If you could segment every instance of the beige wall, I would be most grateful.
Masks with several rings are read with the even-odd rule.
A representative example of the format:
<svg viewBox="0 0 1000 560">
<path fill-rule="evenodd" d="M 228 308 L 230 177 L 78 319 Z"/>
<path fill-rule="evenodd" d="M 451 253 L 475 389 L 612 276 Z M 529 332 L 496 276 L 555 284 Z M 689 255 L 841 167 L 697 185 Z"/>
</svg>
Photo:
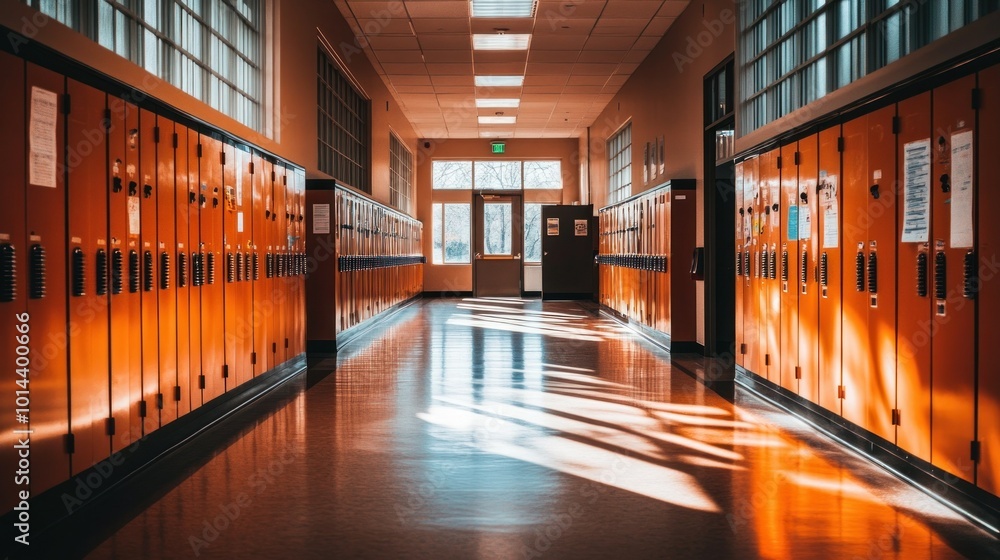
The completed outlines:
<svg viewBox="0 0 1000 560">
<path fill-rule="evenodd" d="M 319 33 L 327 38 L 372 102 L 372 197 L 383 203 L 389 202 L 388 171 L 389 134 L 390 127 L 415 154 L 417 146 L 415 132 L 364 54 L 360 52 L 350 29 L 333 2 L 308 2 L 309 9 L 302 9 L 302 2 L 291 0 L 270 1 L 269 28 L 275 49 L 268 73 L 273 80 L 273 95 L 266 105 L 269 123 L 263 133 L 249 129 L 96 43 L 35 11 L 19 0 L 0 0 L 0 23 L 105 74 L 132 86 L 196 118 L 304 167 L 308 178 L 330 178 L 317 170 L 316 65 Z M 386 14 L 394 18 L 400 14 Z"/>
<path fill-rule="evenodd" d="M 437 159 L 473 159 L 477 160 L 496 159 L 518 160 L 523 159 L 560 159 L 562 163 L 564 189 L 560 193 L 546 190 L 525 190 L 525 202 L 558 202 L 569 204 L 580 201 L 580 166 L 579 145 L 577 139 L 506 139 L 506 153 L 501 157 L 493 156 L 490 151 L 490 139 L 478 139 L 428 140 L 420 145 L 417 172 L 418 195 L 417 218 L 424 223 L 424 254 L 431 258 L 433 238 L 432 202 L 471 202 L 472 191 L 431 191 L 432 160 Z M 424 290 L 435 292 L 472 292 L 472 265 L 434 265 L 430 263 L 424 267 Z"/>
<path fill-rule="evenodd" d="M 663 38 L 594 123 L 590 131 L 590 189 L 593 203 L 597 209 L 607 204 L 607 167 L 606 144 L 608 138 L 631 120 L 633 172 L 632 194 L 643 192 L 671 178 L 693 178 L 697 180 L 697 244 L 704 245 L 703 229 L 704 163 L 703 80 L 704 76 L 734 51 L 736 4 L 731 0 L 706 0 L 702 2 L 693 1 L 675 22 Z M 665 173 L 643 183 L 643 148 L 647 142 L 653 142 L 662 135 L 665 141 Z M 704 344 L 704 284 L 698 282 L 697 341 Z"/>
</svg>

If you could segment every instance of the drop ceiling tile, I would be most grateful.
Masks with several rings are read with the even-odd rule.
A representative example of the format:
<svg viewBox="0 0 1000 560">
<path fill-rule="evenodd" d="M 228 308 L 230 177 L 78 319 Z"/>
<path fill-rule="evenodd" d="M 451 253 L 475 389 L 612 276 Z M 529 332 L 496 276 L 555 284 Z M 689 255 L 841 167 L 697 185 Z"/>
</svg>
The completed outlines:
<svg viewBox="0 0 1000 560">
<path fill-rule="evenodd" d="M 383 63 L 382 66 L 387 75 L 428 75 L 427 67 L 423 64 L 388 63 Z"/>
<path fill-rule="evenodd" d="M 619 75 L 613 75 L 609 77 L 606 83 L 607 86 L 613 86 L 620 87 L 626 83 L 630 76 L 623 75 L 617 74 Z"/>
<path fill-rule="evenodd" d="M 496 33 L 499 29 L 508 34 L 531 34 L 535 23 L 534 19 L 528 18 L 471 18 L 471 29 L 472 33 Z"/>
<path fill-rule="evenodd" d="M 433 1 L 429 0 L 409 0 L 404 3 L 407 11 L 411 17 L 415 19 L 422 18 L 470 18 L 470 6 L 469 2 L 462 0 L 437 0 Z"/>
<path fill-rule="evenodd" d="M 419 50 L 420 46 L 415 36 L 371 36 L 366 39 L 370 45 L 376 52 L 383 49 L 400 50 Z"/>
<path fill-rule="evenodd" d="M 657 16 L 662 17 L 678 17 L 690 3 L 687 0 L 683 1 L 669 0 L 664 2 L 660 10 L 658 11 Z"/>
<path fill-rule="evenodd" d="M 524 86 L 560 86 L 565 85 L 570 77 L 568 74 L 550 75 L 529 74 L 525 76 Z"/>
<path fill-rule="evenodd" d="M 614 73 L 615 71 L 621 65 L 602 63 L 578 63 L 572 67 L 572 74 L 577 75 L 603 75 L 608 76 Z"/>
<path fill-rule="evenodd" d="M 599 85 L 567 85 L 563 91 L 564 95 L 587 95 L 587 96 L 601 93 L 603 89 L 603 84 Z"/>
<path fill-rule="evenodd" d="M 422 55 L 419 51 L 407 50 L 381 50 L 374 54 L 380 63 L 423 63 L 423 59 Z"/>
<path fill-rule="evenodd" d="M 429 74 L 437 76 L 459 76 L 468 77 L 471 83 L 473 72 L 473 65 L 470 63 L 428 63 L 426 67 Z"/>
<path fill-rule="evenodd" d="M 602 18 L 630 18 L 647 20 L 653 17 L 657 12 L 663 3 L 659 0 L 609 0 L 605 9 L 602 14 Z"/>
<path fill-rule="evenodd" d="M 442 94 L 457 94 L 466 95 L 472 98 L 475 94 L 475 88 L 472 86 L 439 86 L 435 85 L 434 87 L 435 93 Z"/>
<path fill-rule="evenodd" d="M 430 77 L 426 74 L 406 75 L 400 75 L 390 75 L 393 84 L 405 86 L 425 86 L 429 88 L 432 88 Z M 433 93 L 432 92 L 425 92 L 427 93 Z"/>
<path fill-rule="evenodd" d="M 637 36 L 641 34 L 647 25 L 649 20 L 645 19 L 630 19 L 602 17 L 597 23 L 593 31 L 594 35 L 618 35 Z"/>
<path fill-rule="evenodd" d="M 598 0 L 556 1 L 544 0 L 540 2 L 536 12 L 536 19 L 551 19 L 581 17 L 598 17 L 602 12 L 607 2 Z"/>
<path fill-rule="evenodd" d="M 419 36 L 420 43 L 420 47 L 425 50 L 471 50 L 472 46 L 472 41 L 471 36 L 460 34 L 423 34 Z"/>
<path fill-rule="evenodd" d="M 602 74 L 598 75 L 584 75 L 574 74 L 569 76 L 569 79 L 566 85 L 573 86 L 604 86 L 608 78 L 608 76 Z"/>
<path fill-rule="evenodd" d="M 433 86 L 413 85 L 400 84 L 398 80 L 394 80 L 394 88 L 398 93 L 405 94 L 414 94 L 435 93 Z M 409 105 L 407 105 L 408 108 L 413 108 Z"/>
<path fill-rule="evenodd" d="M 655 37 L 643 36 L 636 39 L 635 43 L 631 48 L 636 49 L 652 50 L 660 41 L 661 37 Z"/>
<path fill-rule="evenodd" d="M 522 89 L 524 94 L 560 94 L 564 86 L 560 85 L 556 86 L 526 86 Z"/>
<path fill-rule="evenodd" d="M 553 50 L 572 50 L 577 51 L 582 49 L 587 41 L 587 35 L 580 34 L 568 35 L 561 34 L 557 35 L 536 35 L 532 41 L 532 49 Z"/>
<path fill-rule="evenodd" d="M 647 36 L 662 37 L 677 18 L 665 17 L 654 17 L 649 22 L 648 26 L 643 30 L 642 35 Z"/>
<path fill-rule="evenodd" d="M 453 63 L 472 62 L 471 39 L 470 40 L 470 47 L 467 49 L 454 50 L 444 49 L 439 50 L 431 49 L 423 49 L 424 61 L 429 64 L 434 63 Z"/>
<path fill-rule="evenodd" d="M 480 76 L 487 75 L 523 75 L 525 72 L 525 62 L 495 63 L 481 63 L 477 60 L 474 64 L 475 74 Z"/>
<path fill-rule="evenodd" d="M 561 93 L 551 94 L 526 93 L 521 96 L 522 104 L 532 103 L 541 104 L 546 104 L 551 108 L 554 104 L 558 102 L 561 96 Z"/>
<path fill-rule="evenodd" d="M 357 25 L 367 37 L 371 37 L 381 35 L 391 35 L 412 36 L 413 33 L 410 27 L 409 20 L 404 13 L 404 17 L 393 18 L 389 19 L 357 19 Z"/>
<path fill-rule="evenodd" d="M 471 28 L 469 18 L 413 18 L 413 27 L 418 34 L 442 33 L 461 34 L 467 34 L 471 33 Z"/>
<path fill-rule="evenodd" d="M 541 19 L 536 20 L 533 32 L 536 36 L 549 35 L 585 35 L 590 33 L 597 22 L 597 18 L 555 18 L 543 20 Z"/>
<path fill-rule="evenodd" d="M 580 57 L 578 62 L 585 63 L 620 63 L 629 51 L 619 50 L 597 50 L 587 49 L 580 53 Z"/>
<path fill-rule="evenodd" d="M 431 81 L 435 87 L 442 86 L 462 86 L 471 89 L 474 85 L 474 79 L 470 71 L 462 75 L 446 75 L 436 71 L 433 65 L 428 65 L 428 69 Z"/>
<path fill-rule="evenodd" d="M 528 56 L 528 62 L 547 63 L 559 63 L 563 64 L 576 62 L 580 55 L 579 51 L 571 50 L 544 50 L 530 49 Z"/>
<path fill-rule="evenodd" d="M 545 75 L 551 76 L 568 75 L 573 66 L 568 64 L 550 63 L 529 63 L 527 66 L 526 74 L 538 76 Z"/>
<path fill-rule="evenodd" d="M 649 55 L 650 51 L 643 49 L 632 49 L 626 55 L 622 61 L 626 63 L 641 63 Z"/>
<path fill-rule="evenodd" d="M 622 75 L 631 75 L 638 68 L 639 64 L 635 63 L 623 63 L 615 70 L 615 74 Z"/>
<path fill-rule="evenodd" d="M 586 46 L 586 50 L 628 50 L 633 47 L 636 40 L 634 36 L 597 35 L 592 35 L 587 39 Z"/>
</svg>

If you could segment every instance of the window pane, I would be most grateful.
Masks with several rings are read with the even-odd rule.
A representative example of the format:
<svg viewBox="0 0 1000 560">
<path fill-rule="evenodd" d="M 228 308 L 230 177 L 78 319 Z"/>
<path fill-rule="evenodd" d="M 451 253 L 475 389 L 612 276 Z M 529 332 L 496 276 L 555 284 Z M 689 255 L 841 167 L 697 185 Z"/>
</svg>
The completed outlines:
<svg viewBox="0 0 1000 560">
<path fill-rule="evenodd" d="M 512 233 L 511 215 L 512 203 L 485 203 L 484 208 L 484 255 L 511 255 Z"/>
<path fill-rule="evenodd" d="M 558 189 L 562 188 L 561 161 L 524 161 L 524 189 Z"/>
<path fill-rule="evenodd" d="M 472 189 L 472 161 L 434 161 L 432 165 L 432 185 L 433 189 Z"/>
<path fill-rule="evenodd" d="M 443 209 L 441 203 L 434 203 L 432 207 L 433 218 L 432 219 L 433 226 L 432 243 L 432 262 L 435 264 L 443 264 L 443 224 L 442 215 Z"/>
<path fill-rule="evenodd" d="M 475 188 L 481 190 L 518 190 L 522 188 L 521 161 L 476 161 L 475 166 Z"/>
<path fill-rule="evenodd" d="M 526 203 L 524 209 L 524 262 L 541 262 L 541 210 L 542 204 L 534 203 Z"/>
<path fill-rule="evenodd" d="M 470 204 L 444 204 L 444 263 L 471 263 L 470 230 Z"/>
</svg>

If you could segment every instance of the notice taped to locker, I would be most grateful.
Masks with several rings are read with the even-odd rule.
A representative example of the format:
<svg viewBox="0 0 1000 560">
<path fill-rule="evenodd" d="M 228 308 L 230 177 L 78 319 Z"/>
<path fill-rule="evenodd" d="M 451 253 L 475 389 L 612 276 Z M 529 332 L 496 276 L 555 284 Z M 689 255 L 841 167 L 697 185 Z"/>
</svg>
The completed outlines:
<svg viewBox="0 0 1000 560">
<path fill-rule="evenodd" d="M 323 235 L 330 234 L 331 228 L 331 204 L 313 204 L 313 234 L 318 234 Z"/>
<path fill-rule="evenodd" d="M 927 242 L 929 238 L 930 226 L 931 193 L 930 188 L 931 143 L 930 138 L 905 144 L 904 149 L 904 221 L 901 241 L 905 243 L 920 243 Z"/>
<path fill-rule="evenodd" d="M 29 184 L 51 188 L 56 188 L 57 144 L 56 138 L 58 103 L 58 98 L 56 93 L 32 86 L 31 99 L 29 133 Z"/>
</svg>

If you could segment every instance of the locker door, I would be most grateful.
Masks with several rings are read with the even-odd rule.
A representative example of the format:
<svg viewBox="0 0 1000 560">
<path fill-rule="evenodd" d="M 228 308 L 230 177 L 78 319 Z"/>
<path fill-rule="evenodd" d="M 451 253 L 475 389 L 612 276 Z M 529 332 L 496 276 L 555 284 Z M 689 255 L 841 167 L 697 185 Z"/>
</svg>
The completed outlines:
<svg viewBox="0 0 1000 560">
<path fill-rule="evenodd" d="M 265 179 L 270 177 L 270 164 L 258 154 L 253 154 L 252 179 L 252 200 L 251 211 L 252 239 L 251 272 L 252 276 L 250 281 L 251 291 L 253 331 L 253 344 L 251 364 L 253 377 L 267 371 L 267 355 L 264 350 L 267 341 L 266 316 L 270 311 L 266 307 L 266 293 L 263 269 L 262 252 L 266 247 L 265 199 Z"/>
<path fill-rule="evenodd" d="M 994 495 L 1000 494 L 1000 378 L 991 364 L 995 363 L 996 341 L 1000 340 L 1000 284 L 996 279 L 1000 268 L 997 258 L 1000 253 L 1000 220 L 996 220 L 996 208 L 1000 208 L 1000 188 L 980 188 L 978 210 L 980 291 L 978 295 L 980 308 L 978 356 L 979 360 L 978 427 L 977 437 L 981 446 L 981 457 L 977 473 L 977 485 Z M 1000 129 L 987 123 L 1000 123 L 1000 64 L 979 73 L 979 84 L 982 94 L 978 118 L 979 127 L 978 168 L 980 185 L 1000 185 L 1000 169 L 988 155 L 997 153 L 1000 142 Z"/>
<path fill-rule="evenodd" d="M 799 283 L 796 278 L 797 264 L 799 260 L 798 221 L 798 166 L 795 161 L 795 154 L 798 148 L 797 143 L 792 143 L 781 147 L 781 166 L 780 170 L 781 190 L 779 201 L 782 232 L 777 265 L 780 290 L 781 320 L 780 344 L 781 358 L 780 382 L 783 387 L 797 394 L 800 390 L 798 351 L 798 311 Z"/>
<path fill-rule="evenodd" d="M 236 192 L 242 189 L 242 174 L 237 171 L 241 163 L 237 156 L 237 152 L 231 144 L 225 141 L 222 145 L 223 155 L 222 179 L 223 189 L 223 197 L 224 259 L 222 269 L 223 278 L 224 326 L 225 333 L 224 340 L 224 376 L 225 390 L 230 391 L 240 383 L 242 376 L 240 356 L 242 343 L 238 336 L 241 295 L 237 282 L 242 282 L 242 256 L 241 237 L 238 233 L 237 225 L 238 215 L 241 211 L 239 204 L 241 199 Z M 238 178 L 241 184 L 237 185 Z"/>
<path fill-rule="evenodd" d="M 933 93 L 932 180 L 932 239 L 934 254 L 934 316 L 932 320 L 938 327 L 931 338 L 932 374 L 932 464 L 965 480 L 973 482 L 975 474 L 970 452 L 970 443 L 975 440 L 975 411 L 970 405 L 975 401 L 975 363 L 976 341 L 974 337 L 976 310 L 974 215 L 974 173 L 973 138 L 976 115 L 972 103 L 977 77 L 970 75 L 935 89 Z"/>
<path fill-rule="evenodd" d="M 298 193 L 297 218 L 297 257 L 298 261 L 297 272 L 297 301 L 298 319 L 296 324 L 295 355 L 305 352 L 305 331 L 306 321 L 305 280 L 306 252 L 305 217 L 306 212 L 305 201 L 305 171 L 300 169 L 296 171 L 296 185 Z"/>
<path fill-rule="evenodd" d="M 181 416 L 191 411 L 191 362 L 192 348 L 191 344 L 193 320 L 191 310 L 192 289 L 190 264 L 192 257 L 190 249 L 197 245 L 191 243 L 191 228 L 197 225 L 196 205 L 192 203 L 193 186 L 197 183 L 190 181 L 188 140 L 190 133 L 186 127 L 175 123 L 175 133 L 176 145 L 174 153 L 176 246 L 175 250 L 176 260 L 173 273 L 176 296 L 176 383 L 177 388 L 171 398 L 176 399 L 177 415 Z"/>
<path fill-rule="evenodd" d="M 819 301 L 820 291 L 817 276 L 820 243 L 817 218 L 818 202 L 817 194 L 819 141 L 818 134 L 800 140 L 798 144 L 799 156 L 798 180 L 799 260 L 794 267 L 799 296 L 799 365 L 801 369 L 800 395 L 812 402 L 819 403 L 819 319 Z"/>
<path fill-rule="evenodd" d="M 104 123 L 106 104 L 106 94 L 70 79 L 66 88 L 72 102 L 67 129 L 68 154 L 67 159 L 69 206 L 69 252 L 66 257 L 70 265 L 70 299 L 69 332 L 71 417 L 70 428 L 74 438 L 74 451 L 71 459 L 73 474 L 78 473 L 110 455 L 111 445 L 106 424 L 110 408 L 109 381 L 108 251 L 107 232 L 107 141 Z"/>
<path fill-rule="evenodd" d="M 819 404 L 828 410 L 841 414 L 840 388 L 842 384 L 841 374 L 842 278 L 840 233 L 841 229 L 841 156 L 838 145 L 841 137 L 840 125 L 821 131 L 819 135 L 819 168 L 816 210 L 819 277 L 818 319 L 819 339 L 818 369 L 819 375 Z"/>
<path fill-rule="evenodd" d="M 280 363 L 277 359 L 277 315 L 279 308 L 275 301 L 274 296 L 277 284 L 276 271 L 275 245 L 277 240 L 276 219 L 275 184 L 277 176 L 277 166 L 269 161 L 265 163 L 267 171 L 265 175 L 265 208 L 264 213 L 265 219 L 264 226 L 266 254 L 264 260 L 264 289 L 262 295 L 262 304 L 268 312 L 264 317 L 266 337 L 263 352 L 267 362 L 267 370 L 272 370 Z"/>
<path fill-rule="evenodd" d="M 734 191 L 736 212 L 734 217 L 735 223 L 734 229 L 735 233 L 735 253 L 734 258 L 736 263 L 735 294 L 735 346 L 734 353 L 735 362 L 739 367 L 744 367 L 744 354 L 739 350 L 744 341 L 743 323 L 744 303 L 744 281 L 743 254 L 745 238 L 744 226 L 746 214 L 743 191 L 744 179 L 743 161 L 735 164 L 735 187 Z"/>
<path fill-rule="evenodd" d="M 0 207 L 0 308 L 0 359 L 4 365 L 0 378 L 4 386 L 13 391 L 31 390 L 30 377 L 26 362 L 30 358 L 18 356 L 18 348 L 23 346 L 21 352 L 30 351 L 30 346 L 19 344 L 18 337 L 27 334 L 29 343 L 32 336 L 30 318 L 23 316 L 27 308 L 27 254 L 25 214 L 26 202 L 25 149 L 24 134 L 26 123 L 24 110 L 11 110 L 0 113 L 0 129 L 12 132 L 0 135 L 0 159 L 6 172 L 5 202 Z M 14 430 L 28 427 L 19 424 L 16 418 L 17 398 L 24 394 L 14 394 L 12 398 L 3 399 L 0 411 L 0 466 L 7 475 L 0 486 L 0 510 L 8 511 L 17 504 L 18 491 L 29 489 L 24 485 L 15 485 L 18 457 L 14 448 L 16 441 Z M 0 105 L 15 108 L 25 107 L 25 65 L 23 61 L 0 51 L 0 71 L 9 86 L 0 89 Z"/>
<path fill-rule="evenodd" d="M 287 192 L 288 170 L 284 165 L 276 166 L 278 170 L 278 176 L 275 186 L 275 289 L 273 299 L 276 303 L 274 352 L 277 364 L 283 364 L 288 358 L 286 350 L 286 343 L 287 335 L 286 324 L 288 312 L 287 307 L 289 301 L 288 284 L 285 272 L 285 262 L 287 250 L 288 222 L 287 217 Z"/>
<path fill-rule="evenodd" d="M 176 227 L 176 204 L 177 194 L 175 174 L 176 141 L 174 123 L 168 119 L 158 116 L 156 130 L 156 159 L 157 181 L 155 192 L 157 203 L 157 240 L 154 260 L 157 268 L 156 281 L 158 308 L 159 360 L 159 387 L 155 402 L 160 411 L 160 422 L 164 425 L 177 418 L 178 414 L 177 330 L 176 251 L 177 242 Z"/>
<path fill-rule="evenodd" d="M 202 208 L 201 197 L 206 195 L 201 187 L 199 164 L 199 135 L 195 129 L 187 129 L 187 171 L 188 237 L 189 313 L 189 321 L 187 325 L 187 336 L 190 346 L 188 360 L 189 367 L 188 390 L 189 398 L 181 401 L 189 401 L 192 410 L 202 404 L 202 386 L 200 382 L 202 374 L 202 287 L 204 283 L 204 257 L 201 244 L 201 218 Z"/>
<path fill-rule="evenodd" d="M 139 411 L 143 426 L 143 435 L 148 434 L 159 427 L 160 417 L 158 402 L 160 387 L 158 291 L 157 275 L 159 268 L 156 256 L 158 252 L 157 165 L 156 114 L 140 108 L 139 121 L 139 182 L 140 236 L 139 256 L 141 282 L 142 390 Z"/>
<path fill-rule="evenodd" d="M 898 322 L 897 355 L 897 407 L 899 419 L 897 430 L 897 445 L 923 460 L 930 461 L 930 436 L 931 359 L 930 334 L 926 329 L 931 323 L 932 295 L 933 252 L 929 250 L 930 234 L 930 170 L 931 102 L 929 93 L 925 93 L 898 103 L 899 126 L 897 138 L 897 178 L 903 186 L 897 201 L 900 242 L 897 249 L 899 274 L 897 288 Z M 908 222 L 906 199 L 909 191 L 914 199 L 927 200 L 927 206 L 914 204 L 915 221 Z"/>
<path fill-rule="evenodd" d="M 744 257 L 748 264 L 748 273 L 745 278 L 745 292 L 744 322 L 745 346 L 744 367 L 749 371 L 758 374 L 762 371 L 758 362 L 763 360 L 759 355 L 760 325 L 760 291 L 759 287 L 760 275 L 760 261 L 759 257 L 760 245 L 760 190 L 757 174 L 759 159 L 755 157 L 744 162 L 744 202 L 750 226 L 749 246 L 745 250 Z"/>
<path fill-rule="evenodd" d="M 226 387 L 222 372 L 225 361 L 225 317 L 224 300 L 225 264 L 223 240 L 223 216 L 225 203 L 222 173 L 222 143 L 217 139 L 202 135 L 200 139 L 201 146 L 199 162 L 200 188 L 204 197 L 200 214 L 200 239 L 204 281 L 201 291 L 202 368 L 198 386 L 203 387 L 202 402 L 206 403 L 223 393 Z"/>
<path fill-rule="evenodd" d="M 762 203 L 762 248 L 761 257 L 763 301 L 762 318 L 763 329 L 760 354 L 764 357 L 760 374 L 776 384 L 781 384 L 781 352 L 780 345 L 781 323 L 781 295 L 776 261 L 779 254 L 779 243 L 781 239 L 780 216 L 781 203 L 780 198 L 781 186 L 778 165 L 779 149 L 774 149 L 762 155 L 759 159 L 760 184 Z"/>
<path fill-rule="evenodd" d="M 65 92 L 65 78 L 49 71 L 28 63 L 25 96 L 28 126 L 37 145 L 34 154 L 28 152 L 27 211 L 28 253 L 27 264 L 27 311 L 30 316 L 30 332 L 32 356 L 30 367 L 30 429 L 34 432 L 31 437 L 31 493 L 35 495 L 68 478 L 71 471 L 65 436 L 69 433 L 67 351 L 67 322 L 66 225 L 65 221 L 66 193 L 63 172 L 65 162 L 63 149 L 65 145 L 63 105 L 65 101 L 61 99 Z M 43 341 L 57 342 L 44 345 Z"/>
<path fill-rule="evenodd" d="M 235 313 L 236 317 L 236 329 L 234 333 L 236 346 L 236 385 L 240 385 L 252 378 L 251 354 L 253 350 L 252 289 L 252 258 L 250 248 L 252 232 L 252 195 L 251 154 L 241 149 L 235 148 L 236 164 L 234 168 L 236 180 L 236 241 L 235 246 L 237 270 L 235 289 L 237 297 Z"/>
</svg>

